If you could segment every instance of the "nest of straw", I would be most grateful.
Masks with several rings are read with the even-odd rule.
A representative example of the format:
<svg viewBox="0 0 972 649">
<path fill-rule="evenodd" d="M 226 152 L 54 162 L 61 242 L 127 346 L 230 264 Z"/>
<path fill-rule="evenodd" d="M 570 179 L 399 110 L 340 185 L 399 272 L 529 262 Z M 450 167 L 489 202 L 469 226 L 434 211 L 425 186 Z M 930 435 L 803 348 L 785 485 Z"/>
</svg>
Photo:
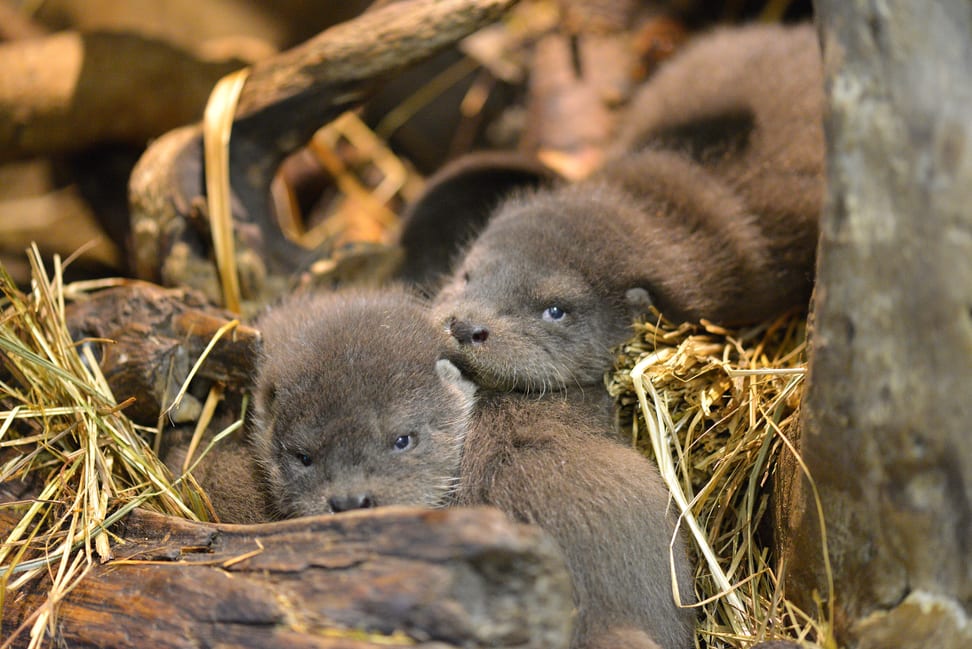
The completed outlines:
<svg viewBox="0 0 972 649">
<path fill-rule="evenodd" d="M 680 524 L 692 541 L 697 566 L 696 593 L 701 604 L 699 645 L 711 647 L 748 647 L 757 640 L 791 639 L 814 647 L 813 639 L 826 637 L 825 626 L 783 598 L 772 552 L 769 525 L 771 480 L 781 454 L 795 452 L 786 435 L 796 426 L 806 367 L 806 321 L 796 313 L 748 330 L 729 331 L 706 323 L 673 325 L 656 315 L 637 326 L 634 338 L 619 350 L 609 389 L 617 402 L 622 430 L 630 430 L 632 444 L 656 462 L 682 514 Z"/>
<path fill-rule="evenodd" d="M 57 257 L 50 277 L 35 246 L 28 254 L 33 276 L 31 291 L 21 292 L 4 269 L 0 270 L 0 485 L 27 483 L 39 487 L 39 494 L 29 500 L 0 504 L 2 520 L 17 521 L 0 546 L 0 602 L 33 580 L 45 576 L 50 579 L 47 602 L 30 616 L 32 647 L 43 641 L 45 627 L 53 626 L 57 604 L 96 562 L 111 559 L 111 525 L 137 506 L 190 519 L 206 518 L 205 498 L 193 485 L 173 479 L 147 442 L 159 431 L 138 428 L 121 412 L 126 404 L 118 404 L 100 371 L 92 341 L 73 341 L 65 321 L 65 297 L 83 287 L 63 285 L 62 265 Z"/>
</svg>

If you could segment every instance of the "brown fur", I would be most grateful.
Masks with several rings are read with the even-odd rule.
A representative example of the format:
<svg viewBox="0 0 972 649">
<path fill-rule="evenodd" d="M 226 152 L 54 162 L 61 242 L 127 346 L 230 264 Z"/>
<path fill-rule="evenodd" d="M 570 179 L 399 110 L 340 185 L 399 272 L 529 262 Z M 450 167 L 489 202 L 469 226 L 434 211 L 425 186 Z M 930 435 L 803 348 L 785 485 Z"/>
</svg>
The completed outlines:
<svg viewBox="0 0 972 649">
<path fill-rule="evenodd" d="M 231 438 L 218 443 L 193 467 L 192 474 L 208 496 L 219 521 L 224 523 L 247 524 L 266 522 L 274 518 L 265 493 L 253 455 L 253 450 L 242 440 Z M 175 446 L 166 456 L 166 463 L 177 476 L 180 472 L 188 444 Z"/>
<path fill-rule="evenodd" d="M 592 178 L 571 186 L 521 193 L 502 203 L 436 299 L 440 322 L 454 337 L 450 357 L 484 387 L 534 392 L 599 384 L 610 363 L 610 348 L 627 338 L 631 321 L 651 304 L 674 321 L 708 319 L 724 325 L 752 324 L 808 302 L 812 281 L 818 217 L 823 195 L 822 95 L 819 54 L 811 28 L 760 27 L 721 31 L 702 39 L 663 69 L 636 100 L 621 144 L 626 150 Z M 549 308 L 563 317 L 551 320 Z"/>
<path fill-rule="evenodd" d="M 381 292 L 352 291 L 289 299 L 260 318 L 257 325 L 264 337 L 254 396 L 254 424 L 251 435 L 258 461 L 268 481 L 271 505 L 282 516 L 301 516 L 369 506 L 397 504 L 440 506 L 449 502 L 456 483 L 462 444 L 473 393 L 452 365 L 438 363 L 442 343 L 419 300 L 402 291 Z M 406 449 L 395 448 L 399 439 L 411 436 Z"/>
<path fill-rule="evenodd" d="M 690 565 L 680 536 L 673 539 L 673 517 L 668 509 L 669 495 L 652 464 L 637 452 L 612 440 L 599 422 L 583 417 L 570 401 L 534 398 L 510 393 L 480 396 L 464 451 L 458 502 L 464 504 L 487 503 L 498 507 L 516 520 L 537 524 L 553 536 L 564 552 L 573 578 L 578 615 L 573 646 L 587 649 L 684 648 L 692 646 L 695 615 L 693 609 L 676 607 L 672 596 L 669 543 L 672 547 L 681 602 L 694 602 Z"/>
<path fill-rule="evenodd" d="M 823 129 L 824 102 L 822 64 L 817 35 L 812 24 L 792 26 L 764 25 L 718 29 L 695 40 L 647 83 L 630 103 L 616 147 L 618 151 L 666 148 L 684 153 L 720 180 L 745 206 L 762 232 L 762 246 L 771 265 L 770 273 L 779 285 L 773 290 L 785 304 L 803 304 L 810 290 L 824 190 L 825 147 Z"/>
<path fill-rule="evenodd" d="M 463 249 L 482 229 L 493 211 L 506 193 L 516 188 L 537 187 L 556 179 L 555 173 L 536 160 L 517 152 L 483 151 L 461 157 L 428 179 L 421 200 L 409 205 L 403 215 L 398 242 L 404 253 L 404 260 L 397 277 L 432 296 L 450 272 Z"/>
</svg>

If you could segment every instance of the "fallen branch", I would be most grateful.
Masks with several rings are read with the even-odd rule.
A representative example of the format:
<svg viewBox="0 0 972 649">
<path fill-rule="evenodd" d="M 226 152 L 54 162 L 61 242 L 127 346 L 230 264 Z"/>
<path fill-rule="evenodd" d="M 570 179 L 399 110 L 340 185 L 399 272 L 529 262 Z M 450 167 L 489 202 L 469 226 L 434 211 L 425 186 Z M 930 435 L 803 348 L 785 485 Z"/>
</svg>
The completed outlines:
<svg viewBox="0 0 972 649">
<path fill-rule="evenodd" d="M 149 139 L 178 126 L 199 119 L 210 89 L 219 78 L 244 65 L 239 61 L 207 62 L 164 42 L 132 34 L 64 32 L 45 37 L 24 39 L 0 45 L 0 119 L 0 161 L 57 153 L 74 152 L 100 142 L 128 142 L 142 145 Z"/>
</svg>

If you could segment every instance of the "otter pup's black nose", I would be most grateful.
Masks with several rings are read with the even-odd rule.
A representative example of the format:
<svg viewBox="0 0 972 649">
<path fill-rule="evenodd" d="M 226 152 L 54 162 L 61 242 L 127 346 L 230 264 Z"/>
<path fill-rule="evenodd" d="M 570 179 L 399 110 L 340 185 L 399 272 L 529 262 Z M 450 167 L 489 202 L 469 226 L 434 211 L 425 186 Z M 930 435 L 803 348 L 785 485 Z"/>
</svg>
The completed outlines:
<svg viewBox="0 0 972 649">
<path fill-rule="evenodd" d="M 454 317 L 449 320 L 449 332 L 461 345 L 478 345 L 486 342 L 489 336 L 489 330 L 485 327 L 478 325 L 474 325 Z"/>
<path fill-rule="evenodd" d="M 350 510 L 371 508 L 377 506 L 370 494 L 347 494 L 345 495 L 331 497 L 328 502 L 333 512 L 336 513 Z"/>
</svg>

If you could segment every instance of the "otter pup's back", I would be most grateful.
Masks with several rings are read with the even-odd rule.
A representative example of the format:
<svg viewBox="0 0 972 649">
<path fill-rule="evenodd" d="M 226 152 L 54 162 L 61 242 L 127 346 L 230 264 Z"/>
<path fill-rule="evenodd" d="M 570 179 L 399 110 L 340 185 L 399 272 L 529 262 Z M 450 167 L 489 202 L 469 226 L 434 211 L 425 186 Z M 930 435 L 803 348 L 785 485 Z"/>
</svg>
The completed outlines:
<svg viewBox="0 0 972 649">
<path fill-rule="evenodd" d="M 466 441 L 458 498 L 460 504 L 490 504 L 498 507 L 516 520 L 537 524 L 553 536 L 563 550 L 573 578 L 578 615 L 573 646 L 579 649 L 642 648 L 688 649 L 693 643 L 696 616 L 693 608 L 678 608 L 673 599 L 670 555 L 674 561 L 680 600 L 687 605 L 695 602 L 690 565 L 683 540 L 676 534 L 668 493 L 652 463 L 632 449 L 611 440 L 604 426 L 581 413 L 571 402 L 554 398 L 536 399 L 511 393 L 481 396 Z"/>
</svg>

